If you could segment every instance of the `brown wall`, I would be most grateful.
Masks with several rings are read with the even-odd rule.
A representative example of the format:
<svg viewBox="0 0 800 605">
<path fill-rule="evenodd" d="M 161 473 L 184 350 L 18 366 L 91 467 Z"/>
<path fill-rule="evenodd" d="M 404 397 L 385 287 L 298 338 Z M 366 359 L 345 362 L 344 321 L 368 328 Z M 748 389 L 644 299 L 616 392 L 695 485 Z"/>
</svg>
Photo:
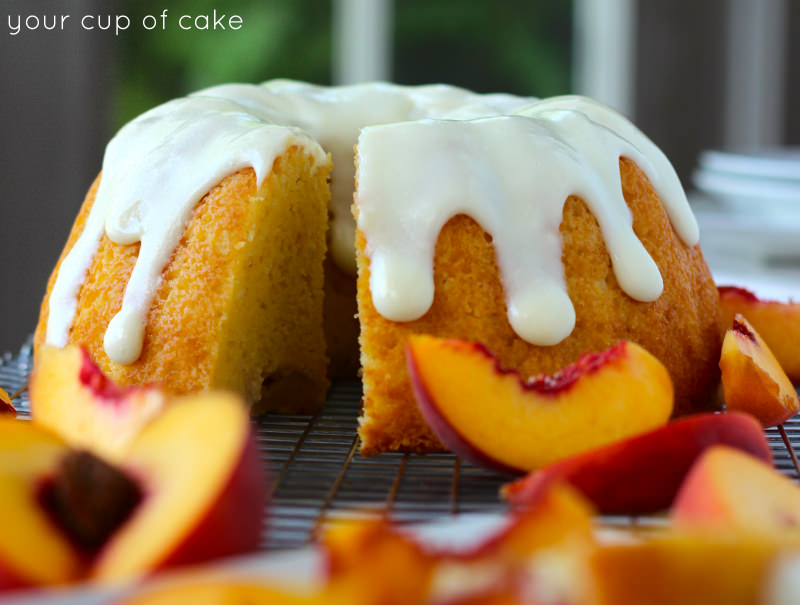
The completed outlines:
<svg viewBox="0 0 800 605">
<path fill-rule="evenodd" d="M 721 145 L 723 139 L 723 111 L 725 32 L 726 22 L 724 15 L 725 0 L 708 0 L 701 2 L 658 0 L 642 0 L 637 3 L 639 28 L 637 41 L 635 121 L 664 151 L 674 164 L 685 186 L 689 186 L 689 176 L 701 148 Z"/>
<path fill-rule="evenodd" d="M 106 136 L 111 40 L 103 34 L 88 34 L 77 28 L 50 31 L 22 32 L 14 37 L 9 33 L 8 14 L 82 14 L 108 9 L 108 3 L 100 0 L 37 0 L 37 2 L 2 2 L 0 38 L 0 124 L 0 223 L 2 230 L 0 238 L 0 352 L 18 349 L 35 325 L 47 278 L 59 254 L 86 189 L 99 168 Z"/>
</svg>

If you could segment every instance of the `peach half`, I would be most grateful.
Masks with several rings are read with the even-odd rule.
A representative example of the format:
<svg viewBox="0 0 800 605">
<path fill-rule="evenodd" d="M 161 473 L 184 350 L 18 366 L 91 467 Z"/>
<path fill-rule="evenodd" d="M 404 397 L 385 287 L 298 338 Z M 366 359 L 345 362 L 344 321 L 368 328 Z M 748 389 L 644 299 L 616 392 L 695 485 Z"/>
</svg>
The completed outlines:
<svg viewBox="0 0 800 605">
<path fill-rule="evenodd" d="M 119 387 L 103 374 L 83 349 L 75 345 L 62 348 L 44 345 L 37 356 L 29 387 L 32 418 L 37 423 L 58 434 L 73 447 L 84 448 L 112 460 L 120 460 L 140 431 L 159 414 L 165 405 L 167 396 L 155 387 Z"/>
<path fill-rule="evenodd" d="M 794 533 L 800 540 L 800 486 L 764 462 L 738 450 L 723 446 L 716 446 L 705 452 L 691 469 L 677 495 L 671 511 L 671 517 L 675 526 L 702 529 L 737 530 L 741 532 L 765 533 Z"/>
<path fill-rule="evenodd" d="M 142 575 L 161 568 L 194 563 L 256 550 L 261 540 L 263 514 L 266 503 L 266 482 L 252 432 L 248 410 L 242 401 L 233 395 L 212 392 L 187 397 L 173 403 L 135 439 L 121 466 L 126 474 L 135 479 L 142 492 L 142 498 L 128 519 L 99 551 L 90 573 L 91 578 L 104 581 Z"/>
<path fill-rule="evenodd" d="M 706 413 L 679 419 L 655 430 L 562 460 L 504 486 L 500 492 L 512 506 L 525 507 L 537 501 L 543 491 L 549 490 L 554 483 L 565 482 L 581 492 L 602 514 L 649 514 L 669 508 L 688 471 L 699 456 L 711 446 L 724 445 L 740 449 L 771 464 L 772 458 L 770 447 L 758 421 L 748 414 L 731 412 L 724 414 Z"/>
<path fill-rule="evenodd" d="M 510 473 L 527 472 L 568 457 L 664 425 L 673 411 L 673 387 L 668 373 L 660 362 L 641 347 L 631 342 L 622 342 L 600 353 L 586 355 L 558 373 L 523 382 L 517 372 L 500 368 L 495 357 L 482 345 L 461 340 L 418 335 L 408 339 L 407 361 L 412 384 L 420 411 L 434 432 L 453 452 L 476 463 Z"/>
<path fill-rule="evenodd" d="M 796 302 L 785 303 L 760 299 L 753 293 L 743 288 L 728 286 L 718 287 L 720 298 L 720 303 L 724 328 L 728 328 L 732 325 L 734 316 L 740 313 L 755 328 L 772 351 L 782 368 L 793 383 L 800 383 L 800 303 Z"/>
<path fill-rule="evenodd" d="M 0 520 L 0 588 L 8 589 L 67 583 L 81 579 L 109 580 L 144 575 L 158 569 L 252 551 L 259 546 L 266 487 L 245 404 L 233 395 L 209 393 L 179 400 L 140 433 L 118 466 L 86 451 L 72 449 L 56 435 L 35 423 L 0 417 L 0 495 L 4 507 Z"/>
<path fill-rule="evenodd" d="M 800 398 L 778 362 L 765 342 L 743 316 L 736 314 L 733 319 L 732 327 L 727 332 L 724 339 L 720 361 L 723 388 L 727 409 L 748 412 L 757 418 L 765 428 L 783 423 L 800 412 Z"/>
<path fill-rule="evenodd" d="M 57 437 L 29 423 L 6 417 L 0 417 L 0 495 L 3 512 L 0 516 L 0 591 L 50 585 L 64 584 L 78 580 L 84 573 L 84 558 L 73 541 L 61 528 L 45 503 L 47 488 L 69 450 Z"/>
</svg>

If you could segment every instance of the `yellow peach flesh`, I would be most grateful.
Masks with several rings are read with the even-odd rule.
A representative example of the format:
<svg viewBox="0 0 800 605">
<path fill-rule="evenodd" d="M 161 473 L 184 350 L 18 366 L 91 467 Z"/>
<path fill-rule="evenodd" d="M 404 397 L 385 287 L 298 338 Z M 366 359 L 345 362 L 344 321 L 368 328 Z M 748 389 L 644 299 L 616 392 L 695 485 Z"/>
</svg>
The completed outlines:
<svg viewBox="0 0 800 605">
<path fill-rule="evenodd" d="M 30 423 L 0 417 L 0 496 L 3 511 L 0 515 L 0 566 L 19 579 L 34 586 L 67 583 L 77 579 L 82 570 L 82 561 L 76 549 L 50 517 L 40 499 L 40 492 L 46 479 L 53 476 L 67 449 L 56 437 Z"/>
<path fill-rule="evenodd" d="M 598 603 L 605 605 L 705 605 L 723 602 L 727 605 L 749 605 L 760 603 L 769 573 L 778 557 L 783 553 L 800 550 L 800 541 L 797 536 L 757 536 L 735 532 L 670 532 L 640 543 L 602 546 L 597 550 L 593 559 L 598 588 Z"/>
<path fill-rule="evenodd" d="M 116 605 L 195 605 L 199 604 L 250 605 L 257 603 L 263 603 L 273 605 L 308 605 L 332 603 L 331 599 L 323 598 L 323 594 L 315 595 L 304 595 L 280 590 L 265 583 L 261 584 L 235 579 L 212 581 L 195 579 L 189 581 L 170 584 L 166 586 L 147 589 L 122 601 Z"/>
<path fill-rule="evenodd" d="M 767 533 L 780 533 L 792 530 L 800 543 L 800 486 L 768 465 L 738 450 L 723 446 L 717 446 L 707 451 L 692 468 L 675 500 L 670 516 L 676 526 L 705 529 L 736 530 L 740 532 Z"/>
<path fill-rule="evenodd" d="M 123 464 L 124 469 L 139 480 L 145 493 L 142 505 L 110 541 L 97 560 L 92 576 L 100 580 L 118 579 L 142 574 L 159 568 L 202 522 L 203 518 L 224 494 L 222 493 L 242 456 L 249 432 L 249 416 L 242 402 L 232 395 L 205 394 L 176 401 L 154 422 L 145 428 L 134 443 Z"/>
<path fill-rule="evenodd" d="M 418 384 L 427 394 L 428 403 L 452 430 L 478 452 L 510 468 L 526 471 L 536 469 L 569 456 L 664 425 L 670 417 L 673 407 L 673 389 L 669 375 L 663 365 L 645 350 L 632 343 L 623 343 L 624 350 L 562 388 L 549 393 L 525 387 L 515 372 L 498 372 L 495 360 L 478 346 L 464 341 L 444 340 L 428 336 L 416 336 L 409 340 L 409 355 Z M 424 414 L 424 403 L 419 401 Z"/>
</svg>

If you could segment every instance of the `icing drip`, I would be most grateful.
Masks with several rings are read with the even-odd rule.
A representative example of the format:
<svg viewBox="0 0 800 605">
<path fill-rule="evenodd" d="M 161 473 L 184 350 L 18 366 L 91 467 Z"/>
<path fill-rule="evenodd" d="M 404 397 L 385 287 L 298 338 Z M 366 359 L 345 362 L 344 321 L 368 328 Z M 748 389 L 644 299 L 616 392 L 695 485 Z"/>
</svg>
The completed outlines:
<svg viewBox="0 0 800 605">
<path fill-rule="evenodd" d="M 620 155 L 633 159 L 653 183 L 681 239 L 688 245 L 697 244 L 698 230 L 679 181 L 669 162 L 642 133 L 615 111 L 581 97 L 562 97 L 532 104 L 508 116 L 465 121 L 421 121 L 364 128 L 359 139 L 359 189 L 357 195 L 358 227 L 364 233 L 370 264 L 370 287 L 375 308 L 383 317 L 400 322 L 420 318 L 433 303 L 433 259 L 438 233 L 448 220 L 459 213 L 471 216 L 492 236 L 506 296 L 509 323 L 520 337 L 536 345 L 553 345 L 567 337 L 575 326 L 575 312 L 568 295 L 561 260 L 560 226 L 564 202 L 572 193 L 582 198 L 599 223 L 618 280 L 624 291 L 637 300 L 652 301 L 659 296 L 664 286 L 658 268 L 632 230 L 632 216 L 622 194 L 618 163 Z"/>
</svg>

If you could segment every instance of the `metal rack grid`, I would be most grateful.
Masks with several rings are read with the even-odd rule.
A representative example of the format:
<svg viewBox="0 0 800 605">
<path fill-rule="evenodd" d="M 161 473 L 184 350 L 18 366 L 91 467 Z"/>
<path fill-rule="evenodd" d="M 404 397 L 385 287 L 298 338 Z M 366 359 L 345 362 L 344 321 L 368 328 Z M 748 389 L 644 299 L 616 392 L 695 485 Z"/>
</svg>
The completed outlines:
<svg viewBox="0 0 800 605">
<path fill-rule="evenodd" d="M 357 420 L 361 391 L 359 382 L 341 382 L 333 385 L 324 409 L 314 415 L 267 415 L 254 418 L 258 447 L 271 478 L 271 501 L 265 511 L 266 529 L 262 545 L 266 550 L 294 547 L 309 543 L 321 525 L 330 520 L 355 515 L 390 515 L 397 522 L 421 522 L 461 513 L 502 511 L 506 507 L 498 498 L 498 488 L 509 478 L 462 461 L 451 454 L 386 454 L 365 458 L 358 455 Z M 10 393 L 19 393 L 15 400 L 20 418 L 28 417 L 28 399 L 24 390 L 32 364 L 31 348 L 28 343 L 17 355 L 7 354 L 0 359 L 0 385 Z M 794 479 L 800 479 L 800 469 L 795 451 L 800 450 L 800 418 L 795 418 L 781 427 L 766 432 L 778 469 Z M 643 528 L 664 523 L 660 518 L 616 518 L 605 518 L 606 523 L 613 526 L 633 524 Z"/>
</svg>

